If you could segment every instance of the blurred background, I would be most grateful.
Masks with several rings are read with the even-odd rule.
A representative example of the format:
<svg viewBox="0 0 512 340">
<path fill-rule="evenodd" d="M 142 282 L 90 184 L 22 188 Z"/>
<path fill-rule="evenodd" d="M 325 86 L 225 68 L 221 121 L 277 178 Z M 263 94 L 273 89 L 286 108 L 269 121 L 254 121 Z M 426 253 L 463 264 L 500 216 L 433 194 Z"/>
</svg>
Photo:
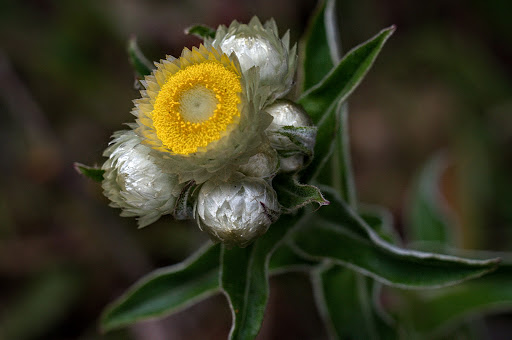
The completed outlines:
<svg viewBox="0 0 512 340">
<path fill-rule="evenodd" d="M 76 161 L 90 165 L 103 164 L 102 153 L 112 133 L 134 118 L 129 112 L 138 93 L 134 88 L 134 76 L 125 52 L 126 41 L 134 34 L 148 59 L 158 60 L 167 54 L 178 56 L 183 48 L 200 44 L 198 39 L 183 34 L 184 29 L 197 22 L 215 27 L 235 19 L 246 23 L 254 14 L 264 20 L 275 17 L 282 35 L 289 27 L 293 41 L 299 41 L 317 1 L 296 0 L 146 1 L 125 0 L 101 1 L 1 0 L 0 7 L 0 142 L 2 153 L 0 169 L 0 340 L 52 339 L 225 339 L 230 328 L 230 313 L 225 299 L 219 295 L 160 321 L 151 321 L 101 336 L 96 325 L 102 309 L 141 276 L 155 268 L 179 262 L 208 239 L 193 223 L 173 222 L 169 216 L 142 230 L 137 230 L 135 219 L 118 217 L 119 211 L 109 207 L 99 185 L 75 173 L 72 163 Z M 360 201 L 390 207 L 402 234 L 407 236 L 403 217 L 410 195 L 410 188 L 422 166 L 441 151 L 448 163 L 441 187 L 464 235 L 459 241 L 459 247 L 512 251 L 512 60 L 512 2 L 504 0 L 474 1 L 338 0 L 338 13 L 345 52 L 393 23 L 398 27 L 364 82 L 350 98 L 350 124 L 355 175 Z M 270 302 L 260 339 L 323 339 L 327 338 L 315 309 L 309 280 L 306 274 L 288 274 L 272 278 Z M 496 330 L 511 317 L 503 314 L 486 320 Z"/>
</svg>

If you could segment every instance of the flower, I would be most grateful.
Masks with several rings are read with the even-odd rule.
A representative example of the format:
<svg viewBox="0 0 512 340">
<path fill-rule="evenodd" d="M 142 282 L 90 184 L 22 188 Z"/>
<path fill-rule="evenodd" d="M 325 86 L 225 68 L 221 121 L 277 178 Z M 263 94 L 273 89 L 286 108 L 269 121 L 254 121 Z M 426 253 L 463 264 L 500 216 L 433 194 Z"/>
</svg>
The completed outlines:
<svg viewBox="0 0 512 340">
<path fill-rule="evenodd" d="M 271 116 L 260 110 L 267 98 L 259 85 L 259 75 L 256 67 L 242 73 L 236 55 L 227 56 L 215 48 L 202 46 L 198 48 L 184 49 L 179 60 L 168 56 L 166 60 L 156 63 L 157 69 L 142 82 L 145 88 L 140 99 L 136 100 L 133 113 L 137 118 L 137 132 L 142 139 L 142 143 L 150 147 L 153 155 L 164 172 L 176 174 L 181 182 L 193 180 L 198 184 L 214 177 L 228 178 L 237 167 L 243 164 L 260 149 L 263 144 L 268 143 L 264 130 L 271 123 Z"/>
<path fill-rule="evenodd" d="M 114 134 L 111 144 L 104 152 L 104 156 L 109 157 L 102 167 L 105 172 L 102 184 L 104 195 L 111 200 L 110 206 L 122 209 L 121 216 L 139 216 L 138 223 L 139 227 L 144 227 L 154 222 L 163 215 L 172 213 L 178 196 L 182 187 L 179 183 L 176 175 L 164 174 L 156 164 L 154 159 L 150 154 L 150 148 L 140 144 L 141 140 L 133 131 L 120 131 Z"/>
<path fill-rule="evenodd" d="M 122 208 L 121 216 L 138 216 L 140 227 L 146 226 L 165 214 L 171 214 L 178 219 L 195 218 L 200 228 L 208 233 L 213 240 L 222 242 L 229 246 L 246 246 L 265 232 L 282 211 L 271 182 L 279 171 L 296 171 L 303 166 L 305 155 L 310 155 L 312 131 L 304 129 L 311 124 L 299 106 L 281 99 L 291 88 L 296 66 L 296 46 L 290 49 L 288 32 L 280 40 L 275 22 L 271 19 L 263 25 L 255 16 L 247 25 L 234 22 L 228 27 L 220 26 L 214 38 L 206 38 L 204 44 L 190 50 L 185 48 L 179 58 L 169 56 L 155 64 L 156 69 L 141 82 L 144 87 L 140 98 L 135 100 L 132 114 L 136 117 L 135 124 L 128 124 L 133 130 L 117 132 L 104 154 L 108 159 L 103 166 L 104 173 L 103 188 L 113 207 Z"/>
<path fill-rule="evenodd" d="M 208 181 L 200 188 L 195 208 L 196 219 L 200 228 L 208 233 L 213 240 L 222 242 L 229 247 L 234 246 L 245 247 L 255 239 L 265 233 L 269 227 L 279 216 L 280 207 L 274 189 L 263 179 L 251 177 L 246 177 L 240 174 L 236 174 L 226 182 L 214 181 Z"/>
<path fill-rule="evenodd" d="M 220 50 L 229 55 L 233 53 L 237 55 L 243 73 L 255 66 L 259 68 L 260 82 L 262 86 L 268 86 L 272 99 L 280 98 L 285 95 L 291 88 L 296 68 L 296 48 L 295 44 L 290 50 L 289 31 L 280 39 L 278 33 L 277 25 L 273 19 L 268 20 L 263 26 L 258 17 L 253 17 L 248 24 L 241 24 L 235 20 L 227 27 L 222 25 L 218 27 L 214 39 L 206 39 L 205 44 L 210 45 Z"/>
</svg>

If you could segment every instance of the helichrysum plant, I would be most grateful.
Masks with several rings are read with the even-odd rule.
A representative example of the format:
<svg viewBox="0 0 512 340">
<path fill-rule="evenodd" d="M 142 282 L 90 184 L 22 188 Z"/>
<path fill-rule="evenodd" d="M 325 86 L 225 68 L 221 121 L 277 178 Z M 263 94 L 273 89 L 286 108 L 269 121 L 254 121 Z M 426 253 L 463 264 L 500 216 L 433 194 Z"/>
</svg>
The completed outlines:
<svg viewBox="0 0 512 340">
<path fill-rule="evenodd" d="M 212 240 L 183 263 L 158 270 L 144 277 L 104 311 L 100 326 L 106 331 L 147 319 L 164 316 L 217 292 L 224 293 L 231 307 L 233 321 L 229 339 L 254 339 L 259 332 L 269 292 L 268 275 L 294 270 L 307 270 L 311 276 L 318 308 L 330 337 L 337 339 L 386 339 L 427 337 L 442 321 L 425 330 L 412 314 L 390 310 L 380 304 L 381 285 L 410 290 L 446 287 L 481 276 L 496 269 L 499 259 L 478 260 L 403 249 L 384 210 L 362 208 L 357 203 L 350 165 L 347 129 L 347 98 L 362 80 L 395 28 L 390 27 L 341 56 L 333 10 L 334 1 L 326 1 L 313 17 L 299 53 L 288 32 L 281 36 L 274 19 L 262 23 L 256 16 L 247 24 L 236 22 L 214 29 L 196 25 L 187 31 L 204 39 L 200 47 L 185 48 L 179 57 L 169 56 L 151 65 L 132 40 L 129 47 L 130 57 L 141 80 L 141 96 L 134 101 L 133 117 L 128 129 L 115 132 L 104 154 L 106 160 L 100 169 L 76 164 L 82 173 L 101 182 L 104 193 L 113 207 L 121 209 L 121 216 L 137 217 L 139 227 L 148 226 L 165 214 L 177 219 L 192 219 Z M 422 295 L 403 294 L 404 301 L 421 301 L 428 306 L 429 300 Z M 449 317 L 455 318 L 473 307 L 469 306 Z"/>
</svg>

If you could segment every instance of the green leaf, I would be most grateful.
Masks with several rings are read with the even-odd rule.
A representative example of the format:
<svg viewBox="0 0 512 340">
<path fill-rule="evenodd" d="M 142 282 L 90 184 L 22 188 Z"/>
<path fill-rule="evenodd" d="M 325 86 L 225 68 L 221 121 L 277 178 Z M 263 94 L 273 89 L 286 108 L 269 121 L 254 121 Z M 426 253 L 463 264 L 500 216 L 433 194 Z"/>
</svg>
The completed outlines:
<svg viewBox="0 0 512 340">
<path fill-rule="evenodd" d="M 387 242 L 393 244 L 397 245 L 401 243 L 400 238 L 393 226 L 393 216 L 389 210 L 380 206 L 374 205 L 362 204 L 359 209 L 359 213 L 361 217 L 367 224 L 370 227 L 383 239 Z"/>
<path fill-rule="evenodd" d="M 101 327 L 103 331 L 107 331 L 152 318 L 165 316 L 171 314 L 220 291 L 219 277 L 220 273 L 220 245 L 213 245 L 209 243 L 183 262 L 169 267 L 158 269 L 147 275 L 137 282 L 122 296 L 105 309 L 101 319 Z M 267 259 L 272 254 L 269 267 L 271 274 L 277 274 L 290 271 L 309 270 L 316 262 L 305 259 L 295 254 L 287 244 L 283 244 L 277 247 L 276 251 L 267 253 Z M 278 242 L 283 235 L 297 219 L 286 219 L 281 226 L 277 225 L 272 226 L 280 229 L 270 235 L 270 239 L 263 242 L 258 249 L 268 249 L 274 242 Z"/>
<path fill-rule="evenodd" d="M 312 275 L 312 280 L 315 298 L 320 313 L 326 326 L 331 339 L 377 339 L 377 330 L 375 324 L 364 277 L 346 268 L 330 264 L 325 264 L 317 269 Z"/>
<path fill-rule="evenodd" d="M 315 143 L 317 128 L 308 126 L 304 127 L 285 126 L 276 131 L 276 133 L 288 138 L 295 146 L 295 150 L 285 150 L 287 151 L 291 151 L 295 154 L 298 153 L 302 153 L 310 158 L 313 154 L 313 151 Z"/>
<path fill-rule="evenodd" d="M 283 175 L 276 177 L 273 181 L 273 186 L 277 194 L 279 202 L 287 212 L 292 212 L 312 203 L 316 203 L 321 206 L 330 204 L 323 196 L 320 190 L 316 187 L 312 185 L 299 184 L 295 176 Z"/>
<path fill-rule="evenodd" d="M 334 139 L 333 152 L 330 163 L 332 182 L 332 186 L 339 191 L 344 199 L 351 204 L 355 205 L 357 201 L 355 183 L 353 177 L 352 162 L 350 154 L 349 129 L 348 122 L 348 104 L 345 103 L 336 107 L 336 114 L 339 126 L 336 135 Z"/>
<path fill-rule="evenodd" d="M 220 245 L 214 245 L 208 244 L 184 262 L 168 267 L 159 269 L 146 276 L 133 285 L 127 292 L 108 307 L 103 314 L 101 320 L 101 327 L 103 331 L 107 331 L 151 318 L 165 316 L 179 309 L 184 308 L 203 298 L 211 295 L 218 291 Z"/>
<path fill-rule="evenodd" d="M 388 38 L 394 31 L 396 27 L 392 26 L 389 28 L 385 29 L 368 41 L 350 51 L 326 77 L 319 83 L 303 94 L 299 100 L 300 103 L 312 118 L 314 123 L 317 124 L 325 117 L 327 113 L 333 114 L 332 108 L 345 100 L 359 84 L 368 71 Z"/>
<path fill-rule="evenodd" d="M 297 254 L 289 244 L 283 243 L 274 251 L 271 257 L 269 265 L 269 269 L 272 275 L 286 272 L 295 271 L 307 271 L 312 270 L 314 266 L 318 265 L 318 261 L 312 261 L 304 258 Z"/>
<path fill-rule="evenodd" d="M 185 34 L 193 35 L 201 39 L 209 38 L 213 39 L 215 36 L 216 30 L 212 28 L 205 25 L 195 25 L 190 27 L 185 30 Z"/>
<path fill-rule="evenodd" d="M 334 7 L 335 0 L 328 0 L 320 3 L 308 26 L 305 36 L 303 48 L 303 91 L 307 90 L 322 80 L 325 75 L 331 70 L 339 59 L 340 50 L 338 41 Z"/>
<path fill-rule="evenodd" d="M 88 166 L 77 162 L 75 162 L 74 165 L 75 170 L 80 174 L 81 174 L 97 182 L 101 183 L 103 180 L 103 176 L 105 172 L 105 170 L 100 169 L 102 168 Z"/>
<path fill-rule="evenodd" d="M 344 103 L 346 99 L 359 84 L 370 68 L 385 43 L 395 28 L 393 26 L 382 31 L 376 36 L 365 43 L 351 50 L 323 80 L 302 95 L 299 102 L 312 118 L 318 128 L 316 145 L 314 150 L 315 160 L 305 171 L 301 178 L 305 182 L 309 182 L 316 177 L 335 150 L 333 167 L 331 176 L 322 179 L 324 183 L 332 184 L 343 193 L 344 197 L 355 201 L 355 193 L 350 164 L 347 124 L 347 109 Z"/>
<path fill-rule="evenodd" d="M 332 192 L 326 188 L 322 188 L 332 205 L 319 210 L 317 216 L 308 221 L 308 227 L 298 230 L 293 236 L 294 243 L 300 253 L 304 256 L 313 260 L 329 259 L 340 265 L 344 265 L 387 285 L 404 288 L 434 288 L 451 285 L 473 278 L 481 276 L 495 269 L 500 259 L 480 260 L 466 259 L 458 257 L 407 250 L 392 245 L 385 241 L 354 212 Z"/>
<path fill-rule="evenodd" d="M 275 224 L 271 226 L 268 232 L 246 248 L 237 248 L 228 249 L 224 247 L 221 256 L 221 284 L 223 291 L 228 299 L 232 311 L 233 323 L 230 333 L 230 340 L 247 340 L 254 339 L 259 332 L 263 319 L 269 291 L 268 280 L 268 263 L 273 252 L 284 237 L 300 219 L 300 214 L 294 216 L 284 215 Z"/>
<path fill-rule="evenodd" d="M 454 232 L 454 223 L 450 219 L 448 208 L 440 189 L 442 176 L 447 165 L 445 160 L 442 155 L 438 155 L 430 160 L 422 170 L 412 192 L 411 202 L 408 207 L 407 212 L 407 216 L 408 226 L 407 230 L 410 242 L 435 242 L 441 245 L 453 245 L 455 237 Z"/>
<path fill-rule="evenodd" d="M 128 43 L 127 50 L 130 61 L 136 73 L 139 78 L 144 78 L 144 76 L 151 74 L 154 67 L 148 59 L 144 56 L 139 47 L 136 40 L 136 37 L 131 37 Z"/>
<path fill-rule="evenodd" d="M 463 283 L 459 285 L 438 290 L 425 292 L 418 292 L 414 294 L 408 294 L 408 302 L 403 312 L 403 318 L 410 323 L 415 331 L 424 334 L 426 338 L 432 338 L 432 334 L 438 334 L 451 329 L 471 317 L 487 314 L 512 310 L 512 264 L 508 262 L 499 267 L 496 271 L 480 278 Z"/>
<path fill-rule="evenodd" d="M 384 312 L 379 300 L 380 294 L 379 284 L 372 281 L 356 272 L 344 267 L 333 265 L 329 260 L 312 272 L 312 281 L 316 303 L 331 339 L 397 339 L 396 331 L 386 322 L 390 317 Z M 364 220 L 375 230 L 390 236 L 392 219 L 390 213 L 384 209 L 374 206 L 364 206 L 363 211 Z"/>
<path fill-rule="evenodd" d="M 342 133 L 340 124 L 341 112 L 343 105 L 338 106 L 330 109 L 330 110 L 322 121 L 320 121 L 317 127 L 317 133 L 316 142 L 314 148 L 314 161 L 305 169 L 301 175 L 301 180 L 307 183 L 314 179 L 316 179 L 320 171 L 325 167 L 333 153 L 335 145 L 335 140 L 338 134 Z M 339 164 L 339 168 L 318 181 L 323 184 L 334 185 L 333 181 L 337 180 L 342 181 L 345 179 L 344 173 L 347 172 L 346 168 Z"/>
</svg>

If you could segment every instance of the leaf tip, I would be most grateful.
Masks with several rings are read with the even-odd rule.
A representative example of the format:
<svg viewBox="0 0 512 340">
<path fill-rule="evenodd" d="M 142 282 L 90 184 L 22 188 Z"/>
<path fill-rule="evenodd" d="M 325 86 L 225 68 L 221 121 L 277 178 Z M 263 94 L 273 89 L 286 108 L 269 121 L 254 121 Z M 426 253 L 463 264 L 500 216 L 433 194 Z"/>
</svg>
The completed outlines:
<svg viewBox="0 0 512 340">
<path fill-rule="evenodd" d="M 74 162 L 73 167 L 78 174 L 81 175 L 85 176 L 97 182 L 102 182 L 103 180 L 103 175 L 106 171 L 100 168 L 88 166 L 78 162 Z"/>
</svg>

